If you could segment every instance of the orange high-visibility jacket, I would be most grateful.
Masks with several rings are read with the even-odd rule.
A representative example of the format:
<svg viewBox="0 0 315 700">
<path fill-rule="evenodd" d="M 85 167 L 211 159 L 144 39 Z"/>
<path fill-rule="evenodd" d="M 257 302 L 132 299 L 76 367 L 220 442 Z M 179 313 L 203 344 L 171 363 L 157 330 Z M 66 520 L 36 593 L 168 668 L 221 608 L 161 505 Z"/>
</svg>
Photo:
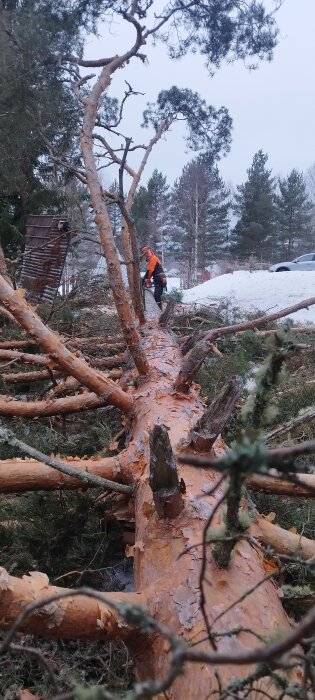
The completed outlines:
<svg viewBox="0 0 315 700">
<path fill-rule="evenodd" d="M 145 276 L 147 280 L 151 279 L 155 272 L 159 275 L 164 272 L 163 271 L 160 260 L 159 259 L 153 252 L 149 259 L 147 262 L 147 271 Z M 156 269 L 155 269 L 157 265 L 158 265 L 157 271 Z"/>
</svg>

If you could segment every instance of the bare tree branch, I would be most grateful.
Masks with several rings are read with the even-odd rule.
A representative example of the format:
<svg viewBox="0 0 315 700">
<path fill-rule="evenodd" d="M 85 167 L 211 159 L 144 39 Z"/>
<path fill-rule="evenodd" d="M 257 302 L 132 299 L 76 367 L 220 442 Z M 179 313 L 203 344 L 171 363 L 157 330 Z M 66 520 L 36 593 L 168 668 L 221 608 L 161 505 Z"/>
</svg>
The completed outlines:
<svg viewBox="0 0 315 700">
<path fill-rule="evenodd" d="M 127 494 L 132 494 L 133 490 L 132 486 L 125 485 L 114 482 L 78 469 L 74 469 L 62 462 L 41 452 L 22 441 L 17 438 L 14 433 L 6 429 L 0 427 L 0 443 L 7 443 L 16 448 L 23 453 L 59 471 L 65 475 L 81 479 L 86 485 L 90 485 L 97 486 L 110 491 Z"/>
<path fill-rule="evenodd" d="M 213 329 L 204 334 L 203 338 L 197 344 L 187 355 L 185 362 L 177 378 L 174 386 L 175 390 L 187 392 L 196 374 L 210 350 L 212 344 L 217 338 L 255 328 L 293 313 L 303 308 L 307 308 L 315 303 L 315 297 L 313 297 L 269 315 L 263 316 L 253 320 L 229 326 Z"/>
</svg>

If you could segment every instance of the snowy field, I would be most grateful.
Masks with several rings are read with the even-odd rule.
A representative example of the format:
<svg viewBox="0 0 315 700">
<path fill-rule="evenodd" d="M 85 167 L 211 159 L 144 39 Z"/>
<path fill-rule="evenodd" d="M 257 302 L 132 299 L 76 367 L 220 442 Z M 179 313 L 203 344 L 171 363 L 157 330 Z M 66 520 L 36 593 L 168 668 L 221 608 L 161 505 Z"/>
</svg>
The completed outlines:
<svg viewBox="0 0 315 700">
<path fill-rule="evenodd" d="M 260 271 L 254 272 L 241 271 L 219 276 L 183 292 L 183 302 L 207 305 L 227 298 L 232 305 L 246 311 L 259 311 L 271 313 L 288 307 L 315 296 L 315 271 L 271 273 L 267 271 Z M 289 316 L 298 324 L 315 324 L 315 305 L 307 309 L 303 309 Z"/>
</svg>

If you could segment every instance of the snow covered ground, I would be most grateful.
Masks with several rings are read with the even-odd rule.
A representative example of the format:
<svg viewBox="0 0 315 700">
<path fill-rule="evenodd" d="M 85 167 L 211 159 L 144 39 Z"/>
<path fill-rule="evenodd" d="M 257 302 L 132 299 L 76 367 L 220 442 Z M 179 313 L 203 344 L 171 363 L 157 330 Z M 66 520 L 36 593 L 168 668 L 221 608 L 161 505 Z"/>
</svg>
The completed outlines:
<svg viewBox="0 0 315 700">
<path fill-rule="evenodd" d="M 180 289 L 180 277 L 170 276 L 167 275 L 167 291 L 169 292 L 173 290 L 174 289 Z"/>
<path fill-rule="evenodd" d="M 298 303 L 304 300 L 315 296 L 315 271 L 271 273 L 267 271 L 248 272 L 244 270 L 216 277 L 193 288 L 183 292 L 183 302 L 207 305 L 227 298 L 234 306 L 246 311 L 261 311 L 270 313 Z M 315 324 L 315 305 L 307 309 L 303 309 L 289 316 L 296 323 L 309 324 Z"/>
</svg>

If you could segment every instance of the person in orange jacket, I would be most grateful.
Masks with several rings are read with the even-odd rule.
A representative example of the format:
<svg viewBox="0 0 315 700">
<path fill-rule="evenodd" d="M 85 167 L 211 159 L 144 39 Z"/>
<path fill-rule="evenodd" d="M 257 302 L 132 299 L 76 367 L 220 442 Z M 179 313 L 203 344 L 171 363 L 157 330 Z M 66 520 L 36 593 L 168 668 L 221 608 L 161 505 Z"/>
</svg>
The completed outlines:
<svg viewBox="0 0 315 700">
<path fill-rule="evenodd" d="M 142 281 L 145 286 L 150 286 L 152 279 L 154 284 L 154 298 L 158 306 L 162 311 L 162 296 L 164 289 L 167 289 L 167 282 L 164 270 L 159 259 L 148 245 L 141 248 L 141 253 L 145 256 L 147 263 L 147 270 L 144 276 Z"/>
</svg>

